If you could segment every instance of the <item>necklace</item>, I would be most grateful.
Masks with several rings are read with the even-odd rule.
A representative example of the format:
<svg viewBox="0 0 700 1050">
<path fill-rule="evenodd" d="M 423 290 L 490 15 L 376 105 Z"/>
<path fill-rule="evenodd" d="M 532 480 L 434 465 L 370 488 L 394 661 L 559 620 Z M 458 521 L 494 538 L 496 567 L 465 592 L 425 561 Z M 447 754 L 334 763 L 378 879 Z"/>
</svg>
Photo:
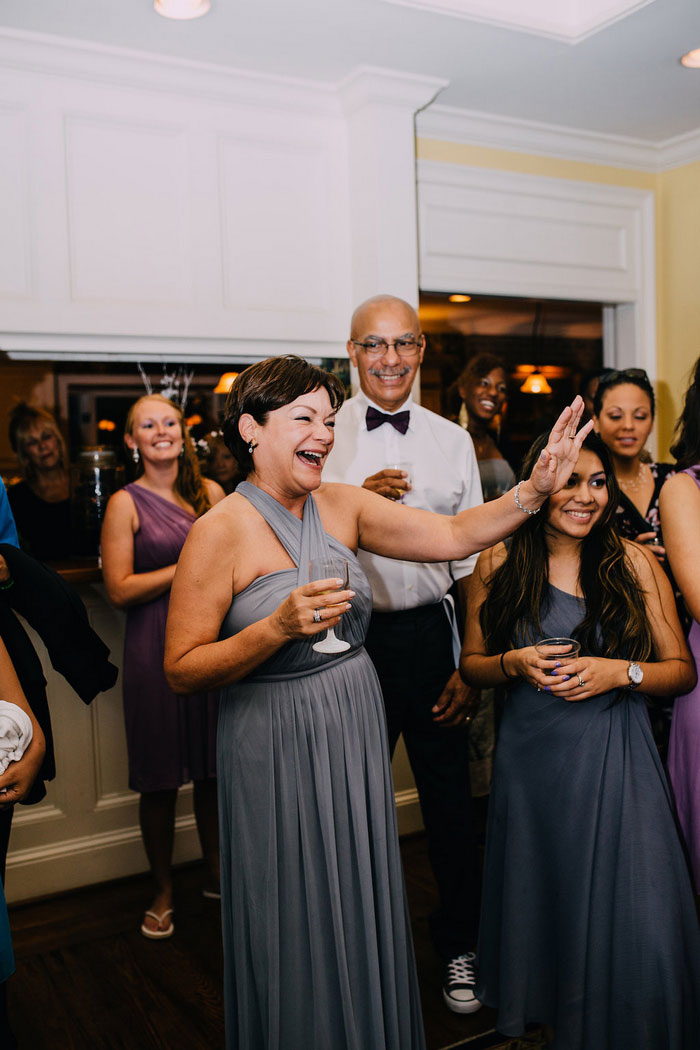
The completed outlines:
<svg viewBox="0 0 700 1050">
<path fill-rule="evenodd" d="M 618 483 L 621 488 L 631 490 L 633 493 L 639 491 L 643 484 L 646 477 L 643 463 L 640 463 L 638 472 L 636 478 L 626 480 L 618 479 Z"/>
</svg>

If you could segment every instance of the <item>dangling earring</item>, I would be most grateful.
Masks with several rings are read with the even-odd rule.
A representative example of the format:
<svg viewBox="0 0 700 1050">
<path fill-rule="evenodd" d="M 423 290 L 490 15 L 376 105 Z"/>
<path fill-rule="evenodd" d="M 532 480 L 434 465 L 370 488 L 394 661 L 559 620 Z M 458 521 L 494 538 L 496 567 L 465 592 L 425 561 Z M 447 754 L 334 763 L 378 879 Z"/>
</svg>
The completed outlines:
<svg viewBox="0 0 700 1050">
<path fill-rule="evenodd" d="M 182 445 L 179 453 L 179 457 L 182 458 L 184 457 L 184 442 L 183 445 Z"/>
<path fill-rule="evenodd" d="M 132 452 L 132 457 L 134 464 L 138 465 L 140 459 L 140 455 L 138 449 L 139 448 L 134 448 Z"/>
<path fill-rule="evenodd" d="M 257 444 L 253 444 L 252 439 L 248 447 L 248 452 L 251 456 L 256 446 L 257 448 Z"/>
</svg>

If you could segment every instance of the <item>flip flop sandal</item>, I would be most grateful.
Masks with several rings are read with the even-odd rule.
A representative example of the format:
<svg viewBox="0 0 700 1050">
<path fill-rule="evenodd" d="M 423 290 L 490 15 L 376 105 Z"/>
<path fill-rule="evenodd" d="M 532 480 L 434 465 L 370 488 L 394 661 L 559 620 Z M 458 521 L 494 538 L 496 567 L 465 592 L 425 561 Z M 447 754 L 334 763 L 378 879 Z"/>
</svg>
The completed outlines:
<svg viewBox="0 0 700 1050">
<path fill-rule="evenodd" d="M 162 924 L 167 918 L 173 914 L 173 909 L 166 909 L 159 915 L 154 912 L 149 910 L 145 912 L 144 918 L 150 917 L 157 922 L 158 928 L 154 930 L 148 927 L 144 922 L 141 926 L 141 932 L 146 938 L 153 939 L 162 939 L 169 938 L 174 932 L 174 924 L 171 920 L 165 929 L 160 928 Z"/>
</svg>

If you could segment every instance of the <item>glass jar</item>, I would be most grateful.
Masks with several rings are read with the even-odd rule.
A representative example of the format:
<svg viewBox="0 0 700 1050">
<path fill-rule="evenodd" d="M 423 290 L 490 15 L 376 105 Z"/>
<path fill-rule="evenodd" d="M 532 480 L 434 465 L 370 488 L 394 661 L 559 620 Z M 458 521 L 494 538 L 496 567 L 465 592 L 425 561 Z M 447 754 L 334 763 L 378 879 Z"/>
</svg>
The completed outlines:
<svg viewBox="0 0 700 1050">
<path fill-rule="evenodd" d="M 100 532 L 103 518 L 109 498 L 122 484 L 122 468 L 118 467 L 114 450 L 100 446 L 82 449 L 71 469 L 71 498 L 72 554 L 82 557 L 94 557 L 99 554 Z"/>
</svg>

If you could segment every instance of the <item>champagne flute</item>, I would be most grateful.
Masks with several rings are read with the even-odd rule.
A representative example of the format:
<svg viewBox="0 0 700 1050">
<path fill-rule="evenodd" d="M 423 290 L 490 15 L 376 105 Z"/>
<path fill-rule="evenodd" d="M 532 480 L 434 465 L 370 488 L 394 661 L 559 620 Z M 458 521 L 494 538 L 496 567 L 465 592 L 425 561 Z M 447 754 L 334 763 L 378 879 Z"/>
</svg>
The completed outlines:
<svg viewBox="0 0 700 1050">
<path fill-rule="evenodd" d="M 312 559 L 309 563 L 309 578 L 310 582 L 332 578 L 339 578 L 342 582 L 339 588 L 329 588 L 329 591 L 347 589 L 349 584 L 349 568 L 347 559 L 337 556 L 324 557 Z M 313 650 L 322 653 L 338 653 L 346 651 L 351 647 L 349 642 L 337 638 L 333 628 L 329 627 L 325 636 L 312 645 Z"/>
</svg>

